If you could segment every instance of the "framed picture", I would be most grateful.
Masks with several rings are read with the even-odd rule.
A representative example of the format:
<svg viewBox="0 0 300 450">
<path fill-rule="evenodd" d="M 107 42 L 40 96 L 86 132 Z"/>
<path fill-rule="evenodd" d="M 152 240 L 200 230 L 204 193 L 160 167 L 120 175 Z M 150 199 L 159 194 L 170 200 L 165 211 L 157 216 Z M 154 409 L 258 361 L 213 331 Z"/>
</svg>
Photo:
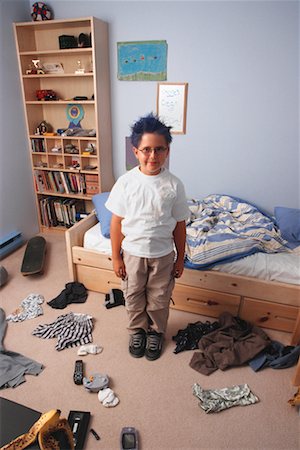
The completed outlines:
<svg viewBox="0 0 300 450">
<path fill-rule="evenodd" d="M 167 125 L 172 127 L 171 133 L 176 134 L 186 134 L 186 121 L 187 99 L 188 83 L 171 83 L 167 82 L 165 83 L 158 83 L 157 94 L 157 114 Z"/>
<path fill-rule="evenodd" d="M 117 42 L 118 64 L 118 79 L 125 81 L 162 81 L 167 79 L 167 42 L 163 40 L 159 41 L 144 41 L 122 42 Z"/>
</svg>

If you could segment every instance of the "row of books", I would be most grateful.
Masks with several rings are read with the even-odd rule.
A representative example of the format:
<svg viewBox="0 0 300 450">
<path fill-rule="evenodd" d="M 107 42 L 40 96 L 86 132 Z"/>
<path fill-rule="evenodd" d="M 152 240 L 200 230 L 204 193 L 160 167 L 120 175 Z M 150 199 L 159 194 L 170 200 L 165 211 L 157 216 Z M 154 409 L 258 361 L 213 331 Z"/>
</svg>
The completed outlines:
<svg viewBox="0 0 300 450">
<path fill-rule="evenodd" d="M 31 140 L 32 150 L 34 152 L 45 152 L 45 146 L 44 139 L 33 139 Z"/>
<path fill-rule="evenodd" d="M 41 218 L 42 225 L 49 227 L 64 226 L 68 228 L 73 225 L 81 219 L 83 215 L 86 215 L 85 208 L 83 200 L 71 199 L 66 199 L 51 197 L 45 197 L 39 201 Z"/>
<path fill-rule="evenodd" d="M 91 193 L 88 185 L 89 181 L 88 175 L 83 174 L 79 173 L 73 173 L 58 171 L 34 170 L 34 176 L 36 187 L 37 192 L 41 193 L 46 192 L 50 192 L 64 194 L 71 194 L 90 195 Z M 93 194 L 98 192 L 100 190 L 96 189 L 97 192 L 93 192 Z M 85 180 L 87 176 L 88 180 Z M 98 182 L 97 185 L 98 188 Z"/>
</svg>

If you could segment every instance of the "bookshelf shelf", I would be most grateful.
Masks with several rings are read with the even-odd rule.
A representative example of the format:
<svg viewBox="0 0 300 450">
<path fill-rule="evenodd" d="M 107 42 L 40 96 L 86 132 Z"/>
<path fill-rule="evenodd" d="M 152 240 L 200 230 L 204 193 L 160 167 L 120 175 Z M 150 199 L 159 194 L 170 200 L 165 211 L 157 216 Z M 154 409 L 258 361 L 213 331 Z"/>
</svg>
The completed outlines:
<svg viewBox="0 0 300 450">
<path fill-rule="evenodd" d="M 78 74 L 74 73 L 59 73 L 51 74 L 47 73 L 42 75 L 34 74 L 26 75 L 22 75 L 23 79 L 37 79 L 56 78 L 60 78 L 73 77 L 77 78 L 86 77 L 92 77 L 95 75 L 91 72 L 87 72 L 87 73 Z"/>
<path fill-rule="evenodd" d="M 92 207 L 91 199 L 94 194 L 110 190 L 114 182 L 112 171 L 110 95 L 108 40 L 108 28 L 106 23 L 93 17 L 86 18 L 16 23 L 14 29 L 28 136 L 28 146 L 31 158 L 32 175 L 36 196 L 36 203 L 41 231 L 46 228 L 53 227 L 58 230 L 70 226 L 77 220 L 79 215 L 91 211 Z M 72 35 L 76 40 L 81 33 L 89 35 L 91 46 L 74 48 L 61 49 L 59 37 L 63 35 Z M 50 67 L 49 73 L 35 73 L 34 60 L 39 60 L 40 67 Z M 50 91 L 56 95 L 45 101 L 41 95 Z M 75 105 L 74 124 L 72 113 L 70 105 Z M 77 97 L 84 97 L 88 100 L 73 100 Z M 74 73 L 81 67 L 85 72 Z"/>
</svg>

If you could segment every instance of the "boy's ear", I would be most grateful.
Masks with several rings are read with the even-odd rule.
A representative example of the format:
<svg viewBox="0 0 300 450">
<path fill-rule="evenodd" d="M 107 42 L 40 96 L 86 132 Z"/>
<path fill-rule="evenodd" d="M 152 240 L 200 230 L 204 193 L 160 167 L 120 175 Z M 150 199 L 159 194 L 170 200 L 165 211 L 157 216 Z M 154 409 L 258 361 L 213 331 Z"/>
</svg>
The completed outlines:
<svg viewBox="0 0 300 450">
<path fill-rule="evenodd" d="M 132 149 L 133 153 L 134 153 L 136 158 L 138 158 L 138 149 L 137 148 L 133 146 Z"/>
</svg>

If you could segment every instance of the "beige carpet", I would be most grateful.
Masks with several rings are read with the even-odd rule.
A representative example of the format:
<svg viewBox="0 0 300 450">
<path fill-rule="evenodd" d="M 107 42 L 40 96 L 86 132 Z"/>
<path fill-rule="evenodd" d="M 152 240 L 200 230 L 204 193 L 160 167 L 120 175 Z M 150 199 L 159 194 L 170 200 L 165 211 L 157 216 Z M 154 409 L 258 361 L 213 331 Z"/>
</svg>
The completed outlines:
<svg viewBox="0 0 300 450">
<path fill-rule="evenodd" d="M 102 438 L 98 443 L 89 432 L 86 442 L 86 450 L 118 450 L 120 430 L 124 426 L 134 426 L 139 430 L 140 448 L 144 450 L 171 450 L 209 449 L 264 450 L 269 449 L 292 450 L 299 449 L 299 411 L 287 403 L 297 389 L 291 384 L 294 368 L 279 370 L 266 369 L 255 374 L 249 366 L 228 370 L 224 372 L 218 371 L 207 377 L 200 374 L 189 367 L 192 351 L 174 354 L 175 343 L 170 339 L 178 330 L 186 327 L 188 323 L 206 319 L 200 316 L 171 310 L 168 332 L 163 355 L 158 361 L 150 362 L 144 358 L 134 359 L 127 353 L 128 339 L 126 328 L 126 313 L 122 306 L 108 310 L 103 306 L 104 295 L 91 291 L 85 304 L 69 305 L 65 310 L 56 310 L 44 303 L 44 315 L 21 323 L 9 323 L 4 341 L 5 348 L 22 354 L 44 364 L 45 370 L 36 377 L 28 375 L 25 383 L 14 389 L 5 389 L 0 392 L 1 396 L 7 398 L 43 412 L 53 408 L 61 408 L 63 416 L 67 416 L 70 410 L 90 411 L 92 415 L 91 425 Z M 104 347 L 102 354 L 83 356 L 86 376 L 98 372 L 108 374 L 111 386 L 120 400 L 118 407 L 107 409 L 98 400 L 97 395 L 85 391 L 84 387 L 74 385 L 72 377 L 78 349 L 67 349 L 59 352 L 54 349 L 56 339 L 44 340 L 31 335 L 32 330 L 39 324 L 52 322 L 60 315 L 71 311 L 91 314 L 95 318 L 94 342 Z M 46 270 L 42 276 L 23 277 L 19 271 L 25 247 L 16 251 L 1 262 L 9 272 L 9 281 L 0 291 L 1 305 L 8 316 L 29 293 L 42 294 L 48 302 L 60 293 L 69 280 L 63 234 L 51 233 L 44 235 L 48 243 Z M 192 395 L 192 383 L 198 383 L 206 389 L 223 387 L 247 383 L 261 401 L 251 406 L 232 408 L 216 414 L 207 414 L 199 408 L 197 399 Z M 270 336 L 288 344 L 290 335 L 286 333 L 267 331 Z"/>
</svg>

